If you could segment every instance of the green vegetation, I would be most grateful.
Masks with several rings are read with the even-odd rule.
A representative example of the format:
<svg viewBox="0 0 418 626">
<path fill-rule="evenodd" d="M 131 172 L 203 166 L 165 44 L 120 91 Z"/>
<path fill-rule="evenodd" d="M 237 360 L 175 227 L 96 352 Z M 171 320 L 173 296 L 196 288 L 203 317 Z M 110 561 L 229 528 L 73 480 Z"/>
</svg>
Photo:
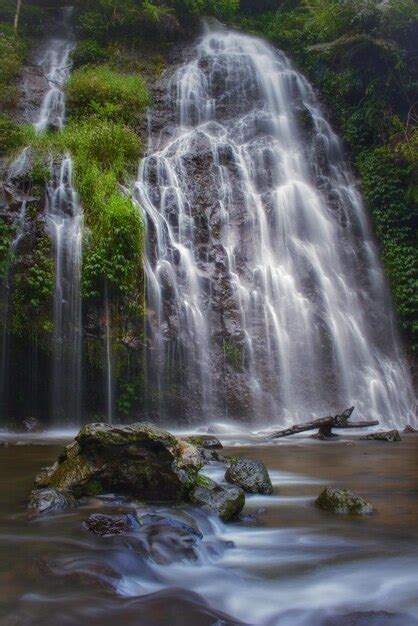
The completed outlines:
<svg viewBox="0 0 418 626">
<path fill-rule="evenodd" d="M 1 280 L 5 278 L 9 269 L 12 255 L 11 252 L 11 244 L 13 237 L 13 229 L 9 224 L 2 220 L 0 223 L 0 278 Z"/>
<path fill-rule="evenodd" d="M 53 281 L 54 271 L 50 239 L 44 234 L 40 234 L 37 238 L 36 246 L 33 255 L 33 259 L 21 261 L 13 278 L 12 305 L 13 315 L 11 321 L 11 330 L 14 335 L 24 337 L 35 329 L 41 337 L 49 334 L 52 330 L 50 315 L 53 290 Z"/>
<path fill-rule="evenodd" d="M 82 118 L 93 115 L 103 119 L 107 119 L 132 124 L 143 114 L 150 101 L 149 95 L 145 84 L 141 76 L 133 74 L 124 75 L 105 65 L 100 66 L 86 66 L 74 72 L 69 81 L 67 89 L 69 111 L 72 118 Z"/>
<path fill-rule="evenodd" d="M 241 348 L 235 344 L 228 340 L 224 340 L 223 344 L 223 348 L 225 357 L 229 364 L 231 364 L 235 369 L 239 369 L 242 365 L 243 358 Z"/>
<path fill-rule="evenodd" d="M 418 190 L 418 111 L 416 97 L 418 82 L 418 54 L 416 44 L 418 20 L 418 6 L 414 0 L 390 0 L 384 4 L 365 0 L 311 0 L 285 1 L 263 4 L 242 0 L 243 9 L 237 21 L 242 28 L 266 37 L 276 45 L 285 50 L 319 89 L 350 152 L 362 182 L 365 196 L 370 209 L 385 268 L 390 281 L 401 325 L 410 346 L 416 351 L 418 347 L 416 322 L 418 310 L 417 238 Z"/>
<path fill-rule="evenodd" d="M 14 153 L 21 147 L 24 142 L 24 133 L 21 126 L 15 122 L 8 116 L 4 114 L 0 114 L 0 156 L 4 156 L 10 153 Z"/>
<path fill-rule="evenodd" d="M 10 26 L 3 24 L 0 28 L 0 111 L 7 111 L 14 107 L 17 101 L 17 89 L 15 83 L 21 69 L 25 51 L 25 43 L 19 38 L 14 35 Z"/>
</svg>

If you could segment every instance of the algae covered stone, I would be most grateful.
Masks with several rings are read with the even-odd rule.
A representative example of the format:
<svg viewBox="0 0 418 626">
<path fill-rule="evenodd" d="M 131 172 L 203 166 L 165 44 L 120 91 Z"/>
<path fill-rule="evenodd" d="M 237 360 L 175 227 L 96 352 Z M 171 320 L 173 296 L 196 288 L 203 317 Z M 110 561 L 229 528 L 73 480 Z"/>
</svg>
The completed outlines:
<svg viewBox="0 0 418 626">
<path fill-rule="evenodd" d="M 226 471 L 225 478 L 228 482 L 236 485 L 242 488 L 246 493 L 261 494 L 271 494 L 273 489 L 270 477 L 264 464 L 260 461 L 246 458 L 230 459 L 230 465 Z"/>
<path fill-rule="evenodd" d="M 315 502 L 316 506 L 324 510 L 335 513 L 348 514 L 354 514 L 361 515 L 373 513 L 373 506 L 367 501 L 361 497 L 347 490 L 329 486 L 324 489 Z"/>
<path fill-rule="evenodd" d="M 187 499 L 188 492 L 195 486 L 197 473 L 204 463 L 198 448 L 178 439 L 166 431 L 145 422 L 141 422 L 127 426 L 113 426 L 106 424 L 95 423 L 84 426 L 72 443 L 67 447 L 53 466 L 42 471 L 35 480 L 36 488 L 52 488 L 64 491 L 78 498 L 84 496 L 108 493 L 120 493 L 152 501 L 160 500 L 170 501 Z"/>
<path fill-rule="evenodd" d="M 223 447 L 221 443 L 218 438 L 212 435 L 198 434 L 183 438 L 183 440 L 193 445 L 200 446 L 204 448 L 209 450 L 213 450 L 222 449 Z"/>
<path fill-rule="evenodd" d="M 242 489 L 236 486 L 226 486 L 220 485 L 210 479 L 205 477 L 200 482 L 191 493 L 191 501 L 209 510 L 216 512 L 223 521 L 229 521 L 238 517 L 244 506 L 245 502 L 245 495 Z"/>
</svg>

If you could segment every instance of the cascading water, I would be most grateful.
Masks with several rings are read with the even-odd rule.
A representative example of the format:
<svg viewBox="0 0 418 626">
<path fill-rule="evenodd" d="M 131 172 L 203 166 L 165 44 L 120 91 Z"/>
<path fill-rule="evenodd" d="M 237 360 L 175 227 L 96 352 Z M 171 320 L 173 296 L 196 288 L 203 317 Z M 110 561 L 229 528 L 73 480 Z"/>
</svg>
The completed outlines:
<svg viewBox="0 0 418 626">
<path fill-rule="evenodd" d="M 55 263 L 55 279 L 53 315 L 52 415 L 55 420 L 70 420 L 76 422 L 81 420 L 81 353 L 82 331 L 80 290 L 83 224 L 83 214 L 73 187 L 71 158 L 66 154 L 58 163 L 51 163 L 51 179 L 46 188 L 46 226 L 54 247 Z M 56 33 L 47 42 L 38 64 L 46 83 L 46 90 L 33 125 L 38 133 L 49 129 L 62 130 L 65 120 L 65 105 L 64 88 L 70 72 L 70 54 L 74 46 L 71 28 L 71 7 L 62 11 L 62 19 L 56 23 Z M 4 409 L 5 390 L 8 386 L 7 378 L 9 367 L 8 332 L 10 289 L 9 271 L 5 284 L 3 298 L 3 327 L 0 384 L 1 404 Z M 31 149 L 26 147 L 8 169 L 8 180 L 13 181 L 25 174 L 30 178 L 31 164 Z M 26 222 L 26 198 L 22 197 L 22 209 L 15 223 L 15 235 L 11 248 L 11 258 L 19 253 L 18 246 L 25 234 Z"/>
<path fill-rule="evenodd" d="M 77 424 L 81 415 L 81 360 L 82 338 L 81 293 L 80 289 L 82 252 L 83 216 L 72 182 L 72 160 L 67 156 L 62 159 L 56 178 L 47 186 L 47 222 L 49 233 L 54 244 L 55 258 L 54 319 L 53 381 L 52 379 L 53 399 L 52 411 L 55 419 L 71 417 Z"/>
<path fill-rule="evenodd" d="M 54 320 L 53 342 L 52 407 L 53 419 L 58 420 L 64 419 L 79 422 L 81 417 L 81 362 L 82 356 L 81 281 L 82 243 L 83 231 L 83 214 L 73 186 L 72 174 L 73 164 L 69 155 L 65 155 L 56 169 L 52 166 L 53 177 L 47 188 L 47 222 L 50 236 L 53 242 L 55 258 Z M 74 46 L 70 24 L 71 8 L 65 8 L 63 15 L 63 36 L 52 39 L 41 64 L 49 86 L 41 107 L 39 117 L 35 126 L 39 133 L 51 127 L 62 130 L 65 120 L 65 99 L 64 88 L 70 72 L 70 54 Z"/>
<path fill-rule="evenodd" d="M 178 69 L 169 84 L 165 103 L 167 127 L 158 127 L 160 117 L 151 122 L 149 155 L 142 162 L 136 187 L 137 198 L 145 213 L 148 233 L 146 266 L 150 345 L 147 377 L 158 390 L 160 412 L 167 416 L 184 412 L 197 418 L 253 416 L 262 420 L 286 421 L 329 413 L 355 403 L 358 416 L 381 419 L 384 424 L 396 424 L 412 417 L 412 389 L 397 335 L 390 299 L 359 192 L 345 162 L 339 142 L 322 113 L 310 84 L 293 68 L 285 55 L 257 38 L 220 30 L 206 34 L 197 45 L 194 58 Z"/>
<path fill-rule="evenodd" d="M 39 117 L 35 124 L 35 127 L 39 133 L 52 127 L 60 130 L 64 127 L 65 119 L 65 100 L 64 87 L 69 75 L 71 67 L 70 54 L 74 47 L 74 42 L 70 23 L 72 11 L 72 7 L 67 7 L 63 9 L 63 18 L 62 22 L 59 26 L 62 33 L 60 36 L 51 38 L 48 42 L 45 52 L 39 63 L 41 71 L 48 85 L 48 90 L 42 102 L 39 113 Z"/>
</svg>

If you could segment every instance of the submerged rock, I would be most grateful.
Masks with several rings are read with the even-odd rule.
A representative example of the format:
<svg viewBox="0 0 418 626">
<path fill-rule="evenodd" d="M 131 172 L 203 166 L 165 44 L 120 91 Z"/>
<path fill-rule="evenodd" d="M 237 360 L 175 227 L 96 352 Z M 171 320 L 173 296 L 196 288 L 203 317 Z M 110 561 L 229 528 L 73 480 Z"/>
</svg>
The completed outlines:
<svg viewBox="0 0 418 626">
<path fill-rule="evenodd" d="M 339 616 L 335 616 L 327 618 L 322 622 L 320 626 L 418 626 L 418 622 L 410 616 L 406 615 L 390 613 L 385 611 L 368 611 L 366 612 L 357 612 Z"/>
<path fill-rule="evenodd" d="M 191 500 L 195 503 L 217 513 L 223 521 L 228 521 L 238 517 L 245 504 L 245 496 L 243 491 L 240 487 L 234 486 L 223 486 L 219 485 L 210 479 L 201 477 L 200 482 L 195 488 L 191 494 Z"/>
<path fill-rule="evenodd" d="M 360 437 L 361 440 L 375 440 L 382 441 L 395 442 L 402 441 L 398 430 L 394 429 L 389 431 L 384 431 L 373 433 Z"/>
<path fill-rule="evenodd" d="M 361 497 L 347 490 L 329 486 L 324 489 L 315 502 L 316 506 L 324 510 L 336 513 L 346 514 L 350 513 L 359 515 L 372 513 L 374 509 L 370 503 Z"/>
<path fill-rule="evenodd" d="M 183 560 L 196 560 L 198 556 L 198 545 L 204 537 L 200 531 L 189 524 L 177 519 L 158 514 L 147 514 L 137 517 L 139 525 L 138 537 L 140 537 L 142 546 L 145 550 L 146 555 L 159 564 L 167 564 Z"/>
<path fill-rule="evenodd" d="M 94 423 L 84 427 L 54 465 L 43 470 L 35 480 L 37 488 L 53 488 L 67 492 L 78 498 L 84 496 L 117 493 L 128 495 L 151 501 L 176 501 L 187 500 L 190 492 L 196 485 L 197 473 L 205 461 L 198 448 L 180 440 L 169 433 L 148 423 L 138 423 L 127 426 L 112 426 L 105 424 Z"/>
<path fill-rule="evenodd" d="M 126 540 L 129 548 L 146 559 L 150 559 L 159 564 L 167 564 L 184 560 L 196 560 L 198 553 L 198 545 L 203 538 L 202 532 L 179 519 L 168 517 L 164 514 L 150 513 L 139 515 L 137 511 L 124 514 L 91 514 L 83 524 L 83 527 L 90 532 L 105 537 L 113 537 L 119 535 L 129 535 Z"/>
<path fill-rule="evenodd" d="M 124 534 L 132 530 L 133 526 L 128 515 L 93 514 L 91 514 L 83 524 L 83 527 L 92 533 L 102 536 L 110 536 Z"/>
<path fill-rule="evenodd" d="M 271 494 L 273 491 L 271 480 L 265 465 L 260 461 L 246 458 L 240 458 L 236 459 L 230 459 L 230 465 L 226 471 L 225 478 L 228 482 L 236 485 L 240 487 L 246 492 L 256 494 Z"/>
<path fill-rule="evenodd" d="M 74 507 L 76 503 L 76 499 L 69 494 L 54 488 L 45 488 L 41 489 L 34 489 L 31 493 L 29 497 L 28 509 L 33 516 L 47 512 L 59 512 Z"/>
</svg>

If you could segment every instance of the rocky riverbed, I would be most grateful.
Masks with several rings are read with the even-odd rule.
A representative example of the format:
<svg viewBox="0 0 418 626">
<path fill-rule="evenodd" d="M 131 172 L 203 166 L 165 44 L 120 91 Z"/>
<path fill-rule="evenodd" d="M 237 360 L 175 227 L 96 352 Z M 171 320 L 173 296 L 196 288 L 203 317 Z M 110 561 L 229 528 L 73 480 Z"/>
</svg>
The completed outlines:
<svg viewBox="0 0 418 626">
<path fill-rule="evenodd" d="M 417 458 L 418 436 L 412 433 L 396 443 L 358 440 L 352 437 L 324 443 L 300 438 L 272 445 L 258 445 L 250 434 L 225 432 L 215 434 L 225 447 L 219 452 L 238 461 L 246 457 L 261 461 L 268 467 L 274 493 L 246 494 L 246 504 L 239 520 L 225 524 L 217 515 L 191 503 L 134 502 L 122 494 L 110 498 L 102 494 L 89 496 L 68 511 L 28 518 L 26 499 L 41 468 L 53 464 L 73 438 L 49 440 L 43 435 L 2 438 L 8 445 L 0 446 L 0 582 L 2 590 L 1 625 L 112 625 L 118 620 L 123 624 L 171 625 L 250 624 L 261 626 L 413 626 L 418 615 L 418 595 L 416 591 L 418 540 Z M 317 508 L 313 502 L 328 484 L 349 489 L 373 504 L 374 513 L 363 516 L 337 515 Z M 198 472 L 226 488 L 225 465 L 211 462 Z M 102 524 L 110 515 L 116 524 L 112 529 Z"/>
</svg>

